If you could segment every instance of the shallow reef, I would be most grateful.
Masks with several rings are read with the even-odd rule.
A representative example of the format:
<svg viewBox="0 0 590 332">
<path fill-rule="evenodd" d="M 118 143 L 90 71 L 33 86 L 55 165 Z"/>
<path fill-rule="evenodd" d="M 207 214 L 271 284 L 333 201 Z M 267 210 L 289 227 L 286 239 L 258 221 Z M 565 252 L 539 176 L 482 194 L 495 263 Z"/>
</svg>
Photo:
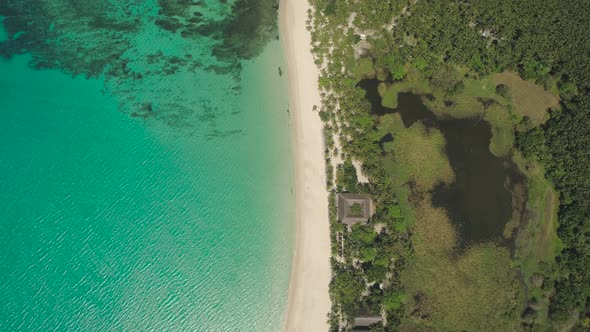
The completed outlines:
<svg viewBox="0 0 590 332">
<path fill-rule="evenodd" d="M 139 119 L 159 119 L 169 125 L 185 128 L 199 126 L 205 117 L 205 126 L 211 127 L 211 112 L 220 111 L 220 107 L 203 105 L 206 101 L 216 100 L 215 91 L 220 90 L 238 95 L 243 61 L 258 56 L 270 40 L 278 38 L 277 23 L 277 2 L 273 0 L 254 1 L 250 0 L 224 1 L 191 0 L 113 1 L 102 0 L 87 2 L 72 0 L 26 2 L 17 0 L 0 1 L 0 14 L 7 38 L 0 45 L 0 56 L 8 59 L 17 54 L 31 54 L 30 67 L 38 69 L 48 68 L 58 69 L 74 76 L 83 75 L 89 78 L 104 79 L 106 90 L 119 98 L 121 111 Z M 189 89 L 198 87 L 199 91 Z"/>
</svg>

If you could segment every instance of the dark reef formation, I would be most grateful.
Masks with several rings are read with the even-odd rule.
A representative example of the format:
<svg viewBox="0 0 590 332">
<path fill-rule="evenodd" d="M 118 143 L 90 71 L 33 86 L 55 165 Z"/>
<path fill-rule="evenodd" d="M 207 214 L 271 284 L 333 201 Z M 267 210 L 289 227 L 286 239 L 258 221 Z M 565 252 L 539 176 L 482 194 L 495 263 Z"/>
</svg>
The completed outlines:
<svg viewBox="0 0 590 332">
<path fill-rule="evenodd" d="M 138 32 L 146 16 L 157 26 L 173 34 L 179 33 L 182 38 L 195 39 L 206 37 L 217 41 L 211 52 L 220 63 L 210 68 L 224 74 L 240 69 L 239 61 L 257 56 L 269 40 L 278 36 L 277 25 L 277 2 L 273 0 L 239 0 L 232 5 L 226 5 L 224 16 L 221 20 L 207 19 L 202 11 L 208 9 L 205 0 L 159 0 L 160 9 L 156 15 L 149 16 L 141 12 L 142 1 L 130 1 L 125 4 L 116 5 L 109 1 L 103 0 L 84 2 L 73 0 L 62 0 L 59 4 L 40 1 L 26 2 L 15 0 L 0 1 L 0 16 L 4 17 L 3 23 L 9 39 L 0 44 L 0 54 L 7 58 L 15 54 L 32 53 L 34 67 L 61 68 L 75 75 L 82 74 L 93 77 L 103 74 L 106 68 L 112 70 L 107 74 L 118 75 L 125 72 L 117 69 L 125 66 L 122 56 L 128 49 L 133 47 L 128 35 Z M 176 58 L 166 59 L 171 63 L 182 65 L 187 59 Z"/>
<path fill-rule="evenodd" d="M 41 1 L 28 2 L 8 0 L 0 2 L 0 15 L 5 17 L 3 23 L 9 39 L 0 44 L 0 54 L 7 58 L 17 54 L 32 53 L 32 65 L 36 68 L 58 68 L 74 75 L 83 74 L 89 77 L 95 77 L 104 72 L 107 67 L 113 68 L 112 74 L 116 74 L 119 68 L 125 66 L 121 57 L 124 52 L 131 47 L 129 41 L 125 36 L 136 31 L 139 26 L 139 18 L 129 15 L 129 8 L 117 8 L 105 1 L 88 2 L 64 1 L 58 4 Z"/>
<path fill-rule="evenodd" d="M 89 78 L 104 78 L 109 92 L 120 98 L 121 110 L 136 118 L 147 119 L 163 119 L 170 125 L 187 127 L 191 125 L 187 119 L 190 115 L 194 115 L 193 122 L 207 118 L 207 126 L 211 121 L 211 107 L 205 107 L 185 98 L 182 93 L 171 88 L 160 91 L 154 91 L 157 82 L 169 79 L 173 75 L 193 74 L 199 71 L 209 73 L 200 75 L 228 75 L 235 83 L 227 88 L 229 93 L 238 94 L 243 60 L 251 59 L 260 54 L 267 42 L 278 37 L 277 24 L 277 0 L 265 0 L 210 1 L 204 0 L 156 0 L 153 5 L 146 5 L 146 1 L 134 0 L 118 2 L 106 0 L 86 1 L 70 0 L 44 1 L 2 0 L 0 4 L 0 15 L 8 38 L 0 44 L 0 57 L 9 58 L 18 54 L 31 54 L 30 66 L 37 69 L 48 68 L 57 69 L 74 76 L 83 75 Z M 154 100 L 154 96 L 178 93 L 175 103 Z M 147 85 L 148 93 L 142 93 Z"/>
<path fill-rule="evenodd" d="M 277 24 L 277 16 L 278 2 L 274 0 L 239 0 L 231 7 L 231 11 L 224 20 L 206 20 L 201 10 L 204 5 L 205 1 L 201 0 L 196 1 L 188 0 L 159 0 L 160 8 L 160 17 L 155 23 L 163 29 L 174 33 L 179 32 L 185 38 L 192 38 L 204 36 L 218 40 L 219 44 L 213 48 L 212 53 L 220 62 L 230 62 L 237 57 L 239 59 L 250 59 L 258 55 L 268 40 L 278 37 Z"/>
</svg>

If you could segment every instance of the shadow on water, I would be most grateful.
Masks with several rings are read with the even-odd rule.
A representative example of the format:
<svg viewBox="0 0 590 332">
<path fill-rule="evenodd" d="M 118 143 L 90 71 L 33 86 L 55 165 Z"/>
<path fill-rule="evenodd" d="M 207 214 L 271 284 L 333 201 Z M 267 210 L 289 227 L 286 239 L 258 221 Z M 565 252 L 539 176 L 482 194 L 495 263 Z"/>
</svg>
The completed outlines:
<svg viewBox="0 0 590 332">
<path fill-rule="evenodd" d="M 366 95 L 373 106 L 372 113 L 378 115 L 399 113 L 406 128 L 420 120 L 427 128 L 437 128 L 446 139 L 445 151 L 455 175 L 455 181 L 450 184 L 439 184 L 431 192 L 433 206 L 445 208 L 459 232 L 462 247 L 472 243 L 492 240 L 511 247 L 511 243 L 502 239 L 505 224 L 511 219 L 513 212 L 513 188 L 523 183 L 523 177 L 509 159 L 496 157 L 488 150 L 492 135 L 491 126 L 484 120 L 477 118 L 460 119 L 450 118 L 437 118 L 423 103 L 420 95 L 405 93 L 398 93 L 398 108 L 394 110 L 381 106 L 381 99 L 377 90 L 378 80 L 363 80 L 358 85 L 368 91 Z M 394 139 L 387 136 L 387 141 Z M 428 98 L 433 96 L 422 96 Z"/>
<path fill-rule="evenodd" d="M 378 91 L 378 87 L 381 81 L 377 79 L 363 79 L 356 85 L 364 90 L 365 90 L 365 98 L 371 103 L 371 113 L 380 116 L 399 112 L 402 116 L 403 123 L 406 128 L 410 126 L 417 121 L 422 121 L 427 125 L 436 121 L 436 117 L 421 103 L 420 96 L 410 93 L 399 93 L 398 98 L 398 108 L 394 109 L 386 107 L 381 104 L 382 99 Z M 412 107 L 399 107 L 399 105 L 415 105 Z M 431 95 L 427 95 L 426 98 L 435 98 Z M 418 106 L 422 104 L 422 108 Z"/>
<path fill-rule="evenodd" d="M 398 93 L 398 108 L 394 111 L 401 114 L 403 124 L 407 128 L 416 122 L 421 121 L 427 128 L 436 127 L 437 118 L 422 102 L 419 95 L 417 95 L 410 93 Z"/>
<path fill-rule="evenodd" d="M 381 105 L 381 97 L 378 91 L 378 85 L 382 82 L 377 79 L 363 79 L 356 85 L 366 91 L 365 98 L 369 101 L 371 105 L 371 113 L 379 116 L 387 114 L 394 113 L 395 110 Z"/>
<path fill-rule="evenodd" d="M 433 189 L 432 196 L 433 205 L 446 208 L 451 218 L 459 227 L 462 239 L 465 243 L 489 240 L 501 240 L 504 227 L 512 215 L 512 194 L 510 188 L 511 178 L 517 178 L 511 163 L 504 159 L 494 156 L 489 150 L 489 145 L 492 134 L 490 125 L 483 120 L 471 119 L 440 120 L 437 124 L 446 139 L 446 152 L 455 174 L 455 181 L 449 185 L 439 185 Z"/>
<path fill-rule="evenodd" d="M 380 146 L 381 150 L 384 150 L 384 144 L 388 142 L 392 142 L 393 140 L 393 135 L 390 133 L 388 133 L 382 137 L 378 142 L 379 146 Z"/>
</svg>

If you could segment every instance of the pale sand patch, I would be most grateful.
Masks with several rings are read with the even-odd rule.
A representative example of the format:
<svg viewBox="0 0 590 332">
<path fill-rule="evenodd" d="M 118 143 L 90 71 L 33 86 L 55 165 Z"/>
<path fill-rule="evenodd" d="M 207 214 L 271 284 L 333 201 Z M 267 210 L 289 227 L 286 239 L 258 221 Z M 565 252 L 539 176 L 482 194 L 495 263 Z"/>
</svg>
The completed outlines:
<svg viewBox="0 0 590 332">
<path fill-rule="evenodd" d="M 369 179 L 368 178 L 364 173 L 362 169 L 362 164 L 360 161 L 356 160 L 352 160 L 352 162 L 356 170 L 357 174 L 357 181 L 360 183 L 369 183 Z"/>
<path fill-rule="evenodd" d="M 330 248 L 328 204 L 324 155 L 323 126 L 318 114 L 312 110 L 314 105 L 321 106 L 321 100 L 318 87 L 318 71 L 311 53 L 311 37 L 306 28 L 307 12 L 309 5 L 306 0 L 281 0 L 279 17 L 281 33 L 286 54 L 289 80 L 290 110 L 293 132 L 295 172 L 296 208 L 296 238 L 289 292 L 289 297 L 285 325 L 285 331 L 318 332 L 328 331 L 327 315 L 330 310 L 330 302 L 328 288 L 331 276 L 330 265 Z"/>
</svg>

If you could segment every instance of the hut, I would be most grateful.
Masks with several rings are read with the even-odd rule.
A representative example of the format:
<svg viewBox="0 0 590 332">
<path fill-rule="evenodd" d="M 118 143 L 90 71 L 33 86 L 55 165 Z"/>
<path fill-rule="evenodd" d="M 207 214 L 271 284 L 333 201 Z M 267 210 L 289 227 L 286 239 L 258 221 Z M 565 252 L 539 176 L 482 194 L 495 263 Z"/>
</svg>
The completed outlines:
<svg viewBox="0 0 590 332">
<path fill-rule="evenodd" d="M 338 193 L 337 196 L 338 220 L 343 223 L 349 226 L 359 223 L 366 224 L 371 216 L 372 210 L 372 201 L 369 194 Z"/>
</svg>

